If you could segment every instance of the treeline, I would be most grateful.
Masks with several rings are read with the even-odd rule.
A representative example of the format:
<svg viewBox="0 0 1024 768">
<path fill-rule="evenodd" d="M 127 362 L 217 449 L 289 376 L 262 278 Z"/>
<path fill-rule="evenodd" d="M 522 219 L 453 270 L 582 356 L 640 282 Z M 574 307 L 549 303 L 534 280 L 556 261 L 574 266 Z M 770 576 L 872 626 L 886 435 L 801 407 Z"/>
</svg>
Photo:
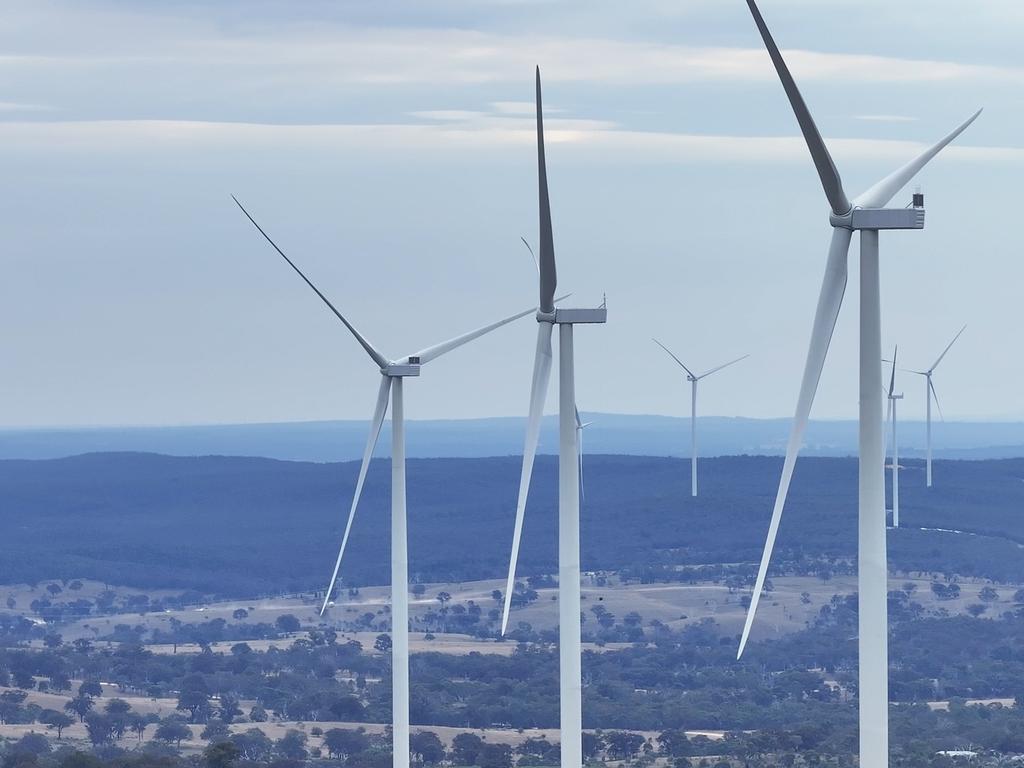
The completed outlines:
<svg viewBox="0 0 1024 768">
<path fill-rule="evenodd" d="M 37 583 L 50 579 L 92 579 L 149 588 L 193 590 L 214 595 L 278 594 L 319 589 L 334 557 L 357 468 L 355 464 L 328 465 L 226 457 L 178 458 L 139 454 L 96 454 L 50 461 L 0 461 L 0 524 L 5 533 L 0 545 L 0 583 Z M 768 457 L 731 457 L 704 460 L 704 495 L 690 499 L 680 460 L 622 456 L 588 456 L 585 522 L 581 535 L 585 570 L 625 571 L 641 578 L 671 577 L 680 566 L 758 562 L 778 479 L 780 459 Z M 913 461 L 901 487 L 904 528 L 890 535 L 890 561 L 895 569 L 981 576 L 1004 582 L 1024 581 L 1024 520 L 1018 513 L 1024 498 L 1024 460 L 942 462 L 935 487 L 927 494 Z M 411 575 L 419 582 L 461 581 L 504 576 L 511 538 L 520 460 L 512 458 L 411 460 L 408 465 Z M 817 572 L 850 563 L 856 554 L 856 460 L 801 458 L 777 545 L 776 572 Z M 388 473 L 386 461 L 375 461 L 371 467 L 342 575 L 347 585 L 383 584 L 389 581 Z M 557 467 L 553 457 L 539 457 L 519 565 L 523 576 L 555 572 Z M 923 530 L 919 528 L 966 530 L 977 536 Z"/>
</svg>

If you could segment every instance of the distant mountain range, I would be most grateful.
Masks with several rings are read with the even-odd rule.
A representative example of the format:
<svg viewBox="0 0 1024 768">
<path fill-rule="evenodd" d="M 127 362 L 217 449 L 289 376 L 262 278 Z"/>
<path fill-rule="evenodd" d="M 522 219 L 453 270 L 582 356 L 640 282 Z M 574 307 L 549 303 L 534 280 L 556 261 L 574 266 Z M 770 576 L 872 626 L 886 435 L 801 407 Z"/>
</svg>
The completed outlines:
<svg viewBox="0 0 1024 768">
<path fill-rule="evenodd" d="M 366 439 L 366 421 L 327 421 L 317 422 L 160 427 L 0 430 L 0 459 L 45 459 L 99 452 L 138 451 L 178 456 L 218 455 L 267 457 L 276 459 L 322 462 L 360 459 Z M 483 457 L 517 455 L 521 450 L 525 424 L 523 418 L 493 418 L 470 420 L 412 421 L 407 428 L 408 456 L 422 458 Z M 660 416 L 585 413 L 586 420 L 595 422 L 585 432 L 586 453 L 650 456 L 689 456 L 689 419 Z M 1024 422 L 934 422 L 933 427 L 935 455 L 949 460 L 1024 457 Z M 698 418 L 699 454 L 707 456 L 746 455 L 780 455 L 784 450 L 790 419 Z M 805 455 L 844 456 L 856 454 L 857 428 L 856 421 L 815 421 L 808 428 Z M 901 456 L 923 456 L 925 429 L 923 422 L 900 423 Z M 557 447 L 556 418 L 546 417 L 541 440 L 541 453 L 554 453 Z M 378 446 L 378 456 L 388 453 L 389 436 L 387 425 Z"/>
</svg>

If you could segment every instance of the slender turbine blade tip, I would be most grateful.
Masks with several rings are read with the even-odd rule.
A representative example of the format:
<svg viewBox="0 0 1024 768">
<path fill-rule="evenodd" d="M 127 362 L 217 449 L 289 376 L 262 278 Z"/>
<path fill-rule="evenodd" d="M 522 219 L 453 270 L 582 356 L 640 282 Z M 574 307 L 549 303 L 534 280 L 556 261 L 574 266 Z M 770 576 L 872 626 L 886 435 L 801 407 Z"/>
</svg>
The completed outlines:
<svg viewBox="0 0 1024 768">
<path fill-rule="evenodd" d="M 356 511 L 360 498 L 367 472 L 381 429 L 386 414 L 391 385 L 391 378 L 387 376 L 382 376 L 377 399 L 368 437 L 361 464 L 348 518 L 339 551 L 330 581 L 326 591 L 320 613 L 321 617 L 325 613 L 335 586 L 350 535 Z"/>
<path fill-rule="evenodd" d="M 928 371 L 929 374 L 933 372 L 938 366 L 955 343 L 966 329 L 967 325 L 965 324 L 958 332 L 947 346 L 939 357 Z"/>
<path fill-rule="evenodd" d="M 825 193 L 833 212 L 839 216 L 845 215 L 851 210 L 852 206 L 843 188 L 840 175 L 790 71 L 763 18 L 754 0 L 747 0 L 748 6 L 789 100 L 815 165 Z"/>
<path fill-rule="evenodd" d="M 702 379 L 731 366 L 748 358 L 750 355 L 748 354 L 716 367 L 700 375 L 697 379 Z"/>
<path fill-rule="evenodd" d="M 340 312 L 331 302 L 283 251 L 256 221 L 235 196 L 231 195 L 236 204 L 250 221 L 266 240 L 328 307 L 335 315 L 348 329 L 368 354 L 379 367 L 383 368 L 388 365 L 388 360 L 378 351 L 370 343 Z"/>
<path fill-rule="evenodd" d="M 683 368 L 690 377 L 694 379 L 698 378 L 692 371 L 683 364 L 681 360 L 656 338 L 651 339 L 668 354 L 679 366 Z"/>
<path fill-rule="evenodd" d="M 552 364 L 552 348 L 551 341 L 553 324 L 541 321 L 538 325 L 538 331 L 526 434 L 524 442 L 523 460 L 518 494 L 512 546 L 502 616 L 502 635 L 506 634 L 515 582 L 515 578 L 526 506 L 543 415 L 544 404 L 550 379 Z"/>
<path fill-rule="evenodd" d="M 761 597 L 798 454 L 809 419 L 811 409 L 845 292 L 848 274 L 848 251 L 853 232 L 843 228 L 834 228 L 816 312 L 796 410 L 792 425 L 784 462 L 766 539 L 736 658 L 741 658 L 746 646 Z"/>
<path fill-rule="evenodd" d="M 554 295 L 557 285 L 557 274 L 554 251 L 552 222 L 547 177 L 543 125 L 542 91 L 539 65 L 536 69 L 536 109 L 538 165 L 539 205 L 540 235 L 538 265 L 540 274 L 539 286 L 540 292 L 539 304 L 541 311 L 548 314 L 554 311 Z"/>
</svg>

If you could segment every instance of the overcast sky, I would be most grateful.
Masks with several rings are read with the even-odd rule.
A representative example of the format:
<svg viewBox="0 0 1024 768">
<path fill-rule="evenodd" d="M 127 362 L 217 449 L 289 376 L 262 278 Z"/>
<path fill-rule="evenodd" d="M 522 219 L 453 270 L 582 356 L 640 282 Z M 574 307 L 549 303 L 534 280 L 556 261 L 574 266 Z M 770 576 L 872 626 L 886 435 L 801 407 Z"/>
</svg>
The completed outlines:
<svg viewBox="0 0 1024 768">
<path fill-rule="evenodd" d="M 9 0 L 0 23 L 0 211 L 4 233 L 0 290 L 0 423 L 5 426 L 246 422 L 369 417 L 376 389 L 376 368 L 343 328 L 267 246 L 231 202 L 233 192 L 354 323 L 389 356 L 397 357 L 535 303 L 537 278 L 518 237 L 537 238 L 536 168 L 532 119 L 533 65 L 542 66 L 549 131 L 548 159 L 560 284 L 578 305 L 596 305 L 607 291 L 609 323 L 576 331 L 579 405 L 590 412 L 687 413 L 686 381 L 649 338 L 656 334 L 689 365 L 703 370 L 748 352 L 751 358 L 707 381 L 700 404 L 703 415 L 789 416 L 793 410 L 830 232 L 824 195 L 743 0 L 337 2 L 274 0 L 205 2 Z M 899 343 L 907 365 L 926 368 L 964 322 L 968 329 L 935 378 L 947 417 L 1024 418 L 1020 337 L 1024 264 L 1013 232 L 1024 158 L 1024 78 L 1019 39 L 1024 13 L 1020 0 L 893 2 L 888 0 L 763 0 L 762 9 L 797 77 L 852 197 L 983 106 L 983 117 L 919 177 L 929 202 L 926 231 L 882 235 L 884 345 Z M 528 318 L 432 364 L 406 389 L 410 419 L 525 414 L 536 323 Z M 857 247 L 854 243 L 847 297 L 813 413 L 818 419 L 856 416 Z M 923 381 L 906 376 L 906 417 L 924 415 Z"/>
</svg>

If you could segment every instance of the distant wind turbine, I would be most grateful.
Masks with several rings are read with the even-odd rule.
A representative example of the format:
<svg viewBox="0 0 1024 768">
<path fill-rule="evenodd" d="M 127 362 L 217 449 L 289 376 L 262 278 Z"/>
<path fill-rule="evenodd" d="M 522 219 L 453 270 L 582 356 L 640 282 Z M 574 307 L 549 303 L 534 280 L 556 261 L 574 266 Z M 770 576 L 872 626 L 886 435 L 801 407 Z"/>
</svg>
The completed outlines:
<svg viewBox="0 0 1024 768">
<path fill-rule="evenodd" d="M 699 381 L 734 364 L 746 359 L 750 355 L 746 355 L 718 366 L 699 375 L 694 374 L 682 361 L 663 344 L 656 339 L 651 339 L 661 348 L 686 372 L 687 378 L 691 385 L 691 497 L 697 497 L 698 493 L 697 468 L 697 438 L 696 434 L 697 406 L 697 390 Z"/>
<path fill-rule="evenodd" d="M 580 492 L 581 498 L 585 498 L 585 487 L 583 469 L 584 458 L 583 439 L 583 430 L 587 427 L 593 424 L 593 422 L 582 422 L 578 408 L 575 408 L 576 433 L 577 439 L 577 446 L 579 457 L 579 472 Z"/>
<path fill-rule="evenodd" d="M 737 655 L 743 654 L 760 600 L 791 479 L 847 283 L 848 253 L 854 231 L 860 231 L 860 257 L 859 506 L 858 546 L 859 760 L 863 768 L 885 768 L 889 758 L 888 721 L 888 666 L 887 575 L 883 429 L 879 246 L 879 230 L 920 229 L 924 227 L 924 196 L 915 193 L 912 206 L 897 208 L 884 207 L 927 163 L 976 119 L 980 111 L 923 153 L 851 202 L 845 193 L 839 173 L 796 84 L 754 0 L 746 1 L 794 112 L 815 165 L 831 210 L 830 222 L 833 234 L 815 318 L 798 401 L 765 546 Z"/>
<path fill-rule="evenodd" d="M 895 378 L 898 349 L 896 347 L 892 361 L 892 371 L 887 395 L 888 407 L 887 420 L 891 425 L 892 455 L 891 471 L 892 499 L 892 528 L 899 528 L 899 469 L 900 471 L 897 432 L 897 401 L 902 400 L 904 396 L 903 393 L 895 394 Z"/>
<path fill-rule="evenodd" d="M 913 370 L 907 372 L 924 376 L 926 381 L 926 487 L 932 487 L 932 424 L 931 409 L 933 397 L 941 418 L 942 412 L 932 378 L 934 372 L 945 356 L 967 327 L 965 324 L 954 337 L 931 367 L 925 371 Z"/>
<path fill-rule="evenodd" d="M 553 300 L 557 277 L 545 156 L 540 67 L 536 71 L 536 105 L 540 231 L 538 268 L 539 274 L 540 309 L 537 313 L 538 331 L 529 409 L 511 555 L 502 618 L 502 633 L 506 633 L 514 585 L 525 510 L 552 363 L 551 335 L 556 324 L 559 328 L 559 524 L 558 528 L 560 697 L 561 762 L 562 768 L 579 768 L 583 764 L 582 723 L 580 518 L 580 483 L 577 439 L 581 431 L 576 417 L 573 339 L 574 324 L 606 323 L 607 306 L 583 309 L 556 309 Z"/>
<path fill-rule="evenodd" d="M 370 343 L 306 276 L 259 225 L 235 197 L 237 205 L 267 241 L 319 297 L 345 326 L 379 369 L 381 378 L 378 395 L 341 545 L 320 613 L 324 613 L 332 595 L 346 548 L 370 461 L 384 420 L 390 395 L 392 410 L 391 556 L 392 611 L 393 765 L 397 768 L 408 768 L 410 759 L 409 690 L 409 617 L 406 491 L 403 385 L 405 377 L 418 377 L 423 365 L 500 327 L 537 311 L 532 308 L 402 358 L 389 360 Z"/>
</svg>

